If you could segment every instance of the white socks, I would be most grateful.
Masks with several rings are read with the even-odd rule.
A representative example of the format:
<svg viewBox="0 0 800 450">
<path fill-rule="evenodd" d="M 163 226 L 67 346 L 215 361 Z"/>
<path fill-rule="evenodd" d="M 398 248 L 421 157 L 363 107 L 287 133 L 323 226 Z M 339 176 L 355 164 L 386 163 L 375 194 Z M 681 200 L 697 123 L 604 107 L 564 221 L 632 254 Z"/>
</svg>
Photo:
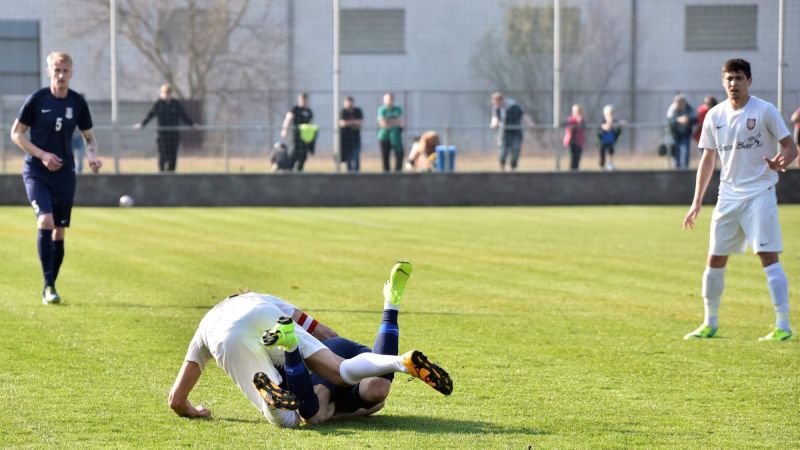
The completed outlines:
<svg viewBox="0 0 800 450">
<path fill-rule="evenodd" d="M 702 285 L 702 294 L 704 299 L 705 313 L 704 324 L 714 329 L 718 328 L 718 317 L 721 298 L 724 287 L 724 280 L 725 268 L 717 268 L 707 267 L 703 274 Z"/>
<path fill-rule="evenodd" d="M 779 262 L 764 268 L 764 272 L 766 276 L 771 299 L 776 315 L 776 327 L 790 331 L 789 320 L 788 280 L 780 263 Z"/>
<path fill-rule="evenodd" d="M 350 385 L 354 385 L 364 378 L 374 377 L 390 373 L 399 372 L 407 373 L 408 371 L 402 361 L 401 356 L 389 355 L 384 355 L 372 353 L 362 353 L 353 358 L 342 361 L 340 368 L 340 375 L 343 380 Z"/>
</svg>

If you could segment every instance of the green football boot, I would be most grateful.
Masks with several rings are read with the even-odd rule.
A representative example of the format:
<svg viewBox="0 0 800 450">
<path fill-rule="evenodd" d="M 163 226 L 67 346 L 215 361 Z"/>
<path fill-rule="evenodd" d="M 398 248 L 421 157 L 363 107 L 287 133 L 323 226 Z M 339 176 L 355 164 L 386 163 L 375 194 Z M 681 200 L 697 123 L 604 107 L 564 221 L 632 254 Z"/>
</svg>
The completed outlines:
<svg viewBox="0 0 800 450">
<path fill-rule="evenodd" d="M 715 337 L 717 330 L 716 328 L 712 328 L 709 326 L 704 324 L 700 326 L 700 327 L 684 336 L 684 340 L 689 340 L 695 338 L 702 339 Z"/>
<path fill-rule="evenodd" d="M 770 342 L 768 341 L 776 342 L 788 340 L 792 337 L 792 330 L 786 330 L 776 327 L 774 330 L 765 336 L 759 338 L 759 341 L 764 342 Z"/>
<path fill-rule="evenodd" d="M 298 344 L 298 339 L 295 333 L 294 324 L 293 320 L 289 317 L 281 317 L 273 328 L 264 332 L 262 336 L 262 343 L 266 346 L 279 346 L 285 349 L 290 349 L 295 348 Z"/>
<path fill-rule="evenodd" d="M 405 289 L 412 272 L 412 267 L 411 263 L 404 261 L 398 261 L 391 270 L 389 279 L 384 286 L 384 298 L 386 302 L 398 307 L 399 307 Z"/>
</svg>

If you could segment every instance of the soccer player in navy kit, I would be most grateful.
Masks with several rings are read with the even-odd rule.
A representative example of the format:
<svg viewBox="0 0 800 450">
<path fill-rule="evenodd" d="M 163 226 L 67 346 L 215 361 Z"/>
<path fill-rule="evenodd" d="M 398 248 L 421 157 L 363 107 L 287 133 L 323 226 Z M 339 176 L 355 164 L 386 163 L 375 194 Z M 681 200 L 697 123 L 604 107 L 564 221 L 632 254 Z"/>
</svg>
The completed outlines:
<svg viewBox="0 0 800 450">
<path fill-rule="evenodd" d="M 97 144 L 92 129 L 92 120 L 86 101 L 77 93 L 69 89 L 69 82 L 73 74 L 71 57 L 67 53 L 54 52 L 47 55 L 47 72 L 51 86 L 36 91 L 27 98 L 12 126 L 11 138 L 26 154 L 23 176 L 28 198 L 37 217 L 38 238 L 37 243 L 44 281 L 42 300 L 44 304 L 55 304 L 61 301 L 55 289 L 55 283 L 64 255 L 64 242 L 65 228 L 69 226 L 76 185 L 75 167 L 71 143 L 74 128 L 78 127 L 86 143 L 86 157 L 93 172 L 97 173 L 102 166 L 102 161 L 97 158 Z"/>
</svg>

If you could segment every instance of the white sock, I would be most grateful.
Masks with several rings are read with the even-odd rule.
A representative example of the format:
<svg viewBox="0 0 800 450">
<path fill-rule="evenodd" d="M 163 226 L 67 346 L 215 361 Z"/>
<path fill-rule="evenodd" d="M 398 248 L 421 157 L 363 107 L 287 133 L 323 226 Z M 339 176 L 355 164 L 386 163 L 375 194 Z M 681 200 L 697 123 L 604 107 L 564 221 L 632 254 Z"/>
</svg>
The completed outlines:
<svg viewBox="0 0 800 450">
<path fill-rule="evenodd" d="M 404 365 L 400 356 L 390 355 L 384 355 L 372 353 L 362 353 L 350 359 L 345 360 L 341 363 L 339 372 L 342 379 L 350 385 L 354 385 L 364 378 L 374 377 L 390 373 L 399 372 L 407 373 L 407 369 Z"/>
<path fill-rule="evenodd" d="M 776 315 L 776 327 L 786 330 L 790 330 L 789 317 L 788 278 L 779 262 L 764 268 L 771 299 Z"/>
<path fill-rule="evenodd" d="M 702 294 L 704 299 L 705 313 L 704 325 L 708 326 L 714 329 L 718 328 L 718 317 L 720 304 L 724 286 L 724 280 L 725 268 L 717 268 L 707 267 L 703 273 L 702 286 Z"/>
<path fill-rule="evenodd" d="M 399 305 L 396 305 L 391 302 L 391 293 L 390 284 L 387 280 L 384 285 L 384 291 L 383 289 L 384 299 L 384 310 L 388 309 L 395 310 L 399 310 Z"/>
</svg>

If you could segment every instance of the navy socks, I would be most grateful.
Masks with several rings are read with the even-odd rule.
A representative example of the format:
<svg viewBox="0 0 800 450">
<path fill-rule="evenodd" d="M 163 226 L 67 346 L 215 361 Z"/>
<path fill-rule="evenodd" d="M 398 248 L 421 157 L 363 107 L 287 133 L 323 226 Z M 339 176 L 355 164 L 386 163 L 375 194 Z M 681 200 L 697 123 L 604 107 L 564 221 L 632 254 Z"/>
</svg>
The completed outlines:
<svg viewBox="0 0 800 450">
<path fill-rule="evenodd" d="M 376 337 L 373 347 L 373 352 L 377 354 L 392 355 L 398 355 L 399 347 L 399 343 L 398 310 L 390 309 L 385 309 L 383 313 L 383 318 Z M 391 381 L 394 377 L 394 373 L 380 376 Z"/>
<path fill-rule="evenodd" d="M 302 355 L 297 347 L 292 352 L 284 352 L 285 356 L 285 371 L 288 390 L 292 392 L 300 402 L 299 414 L 305 419 L 309 419 L 315 415 L 319 409 L 319 400 L 313 388 L 311 377 L 306 367 Z"/>
<path fill-rule="evenodd" d="M 38 234 L 37 245 L 43 276 L 45 286 L 54 286 L 55 282 L 54 267 L 54 255 L 55 251 L 52 236 L 53 230 L 44 230 L 40 229 Z M 62 247 L 62 259 L 63 257 L 63 245 Z"/>
<path fill-rule="evenodd" d="M 65 252 L 64 247 L 64 240 L 57 240 L 53 242 L 54 251 L 53 256 L 53 279 L 54 283 L 57 280 L 60 268 L 63 261 Z"/>
</svg>

